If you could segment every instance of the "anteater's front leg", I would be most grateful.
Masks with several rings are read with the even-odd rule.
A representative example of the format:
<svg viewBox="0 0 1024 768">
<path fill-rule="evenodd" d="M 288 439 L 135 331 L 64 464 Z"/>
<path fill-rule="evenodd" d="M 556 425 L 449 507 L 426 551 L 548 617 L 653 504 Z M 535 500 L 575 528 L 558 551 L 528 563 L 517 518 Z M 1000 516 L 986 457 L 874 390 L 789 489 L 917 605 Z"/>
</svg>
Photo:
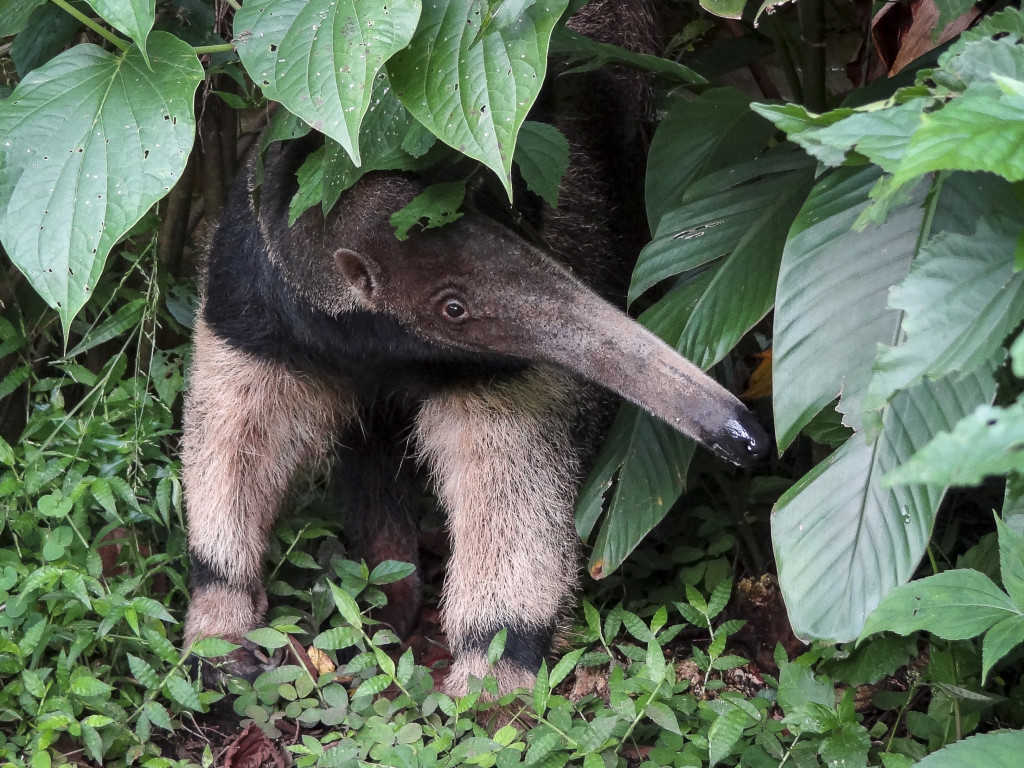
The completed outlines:
<svg viewBox="0 0 1024 768">
<path fill-rule="evenodd" d="M 418 420 L 418 444 L 434 475 L 439 496 L 447 509 L 453 548 L 443 600 L 443 620 L 455 660 L 445 684 L 448 692 L 459 696 L 468 690 L 468 678 L 494 672 L 501 693 L 531 685 L 575 590 L 577 567 L 577 539 L 571 515 L 579 479 L 578 458 L 570 436 L 578 385 L 566 375 L 538 367 L 515 379 L 434 397 L 424 405 Z M 504 655 L 492 669 L 485 654 L 493 638 L 503 628 L 507 630 Z"/>
<path fill-rule="evenodd" d="M 329 386 L 295 374 L 281 364 L 258 359 L 231 346 L 200 322 L 196 329 L 189 390 L 185 400 L 182 471 L 189 528 L 188 538 L 192 569 L 192 600 L 185 626 L 185 644 L 206 636 L 218 636 L 241 644 L 244 635 L 263 621 L 267 601 L 262 581 L 262 562 L 269 533 L 297 466 L 321 458 L 345 409 L 343 396 Z M 250 647 L 233 652 L 228 672 L 252 678 L 262 670 Z M 203 671 L 208 680 L 215 676 L 207 666 Z"/>
</svg>

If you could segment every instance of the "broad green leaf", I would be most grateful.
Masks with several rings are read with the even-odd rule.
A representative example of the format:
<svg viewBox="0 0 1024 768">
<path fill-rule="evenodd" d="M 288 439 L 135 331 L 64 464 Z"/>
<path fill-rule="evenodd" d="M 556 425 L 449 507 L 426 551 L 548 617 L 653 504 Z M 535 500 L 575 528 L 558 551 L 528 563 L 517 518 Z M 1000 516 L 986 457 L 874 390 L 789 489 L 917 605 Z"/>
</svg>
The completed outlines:
<svg viewBox="0 0 1024 768">
<path fill-rule="evenodd" d="M 703 168 L 695 170 L 685 189 L 678 190 L 683 202 L 661 214 L 654 239 L 642 251 L 633 274 L 628 296 L 630 303 L 662 280 L 703 265 L 728 254 L 741 243 L 750 230 L 751 221 L 776 204 L 780 185 L 784 187 L 803 170 L 810 168 L 810 162 L 801 152 L 790 149 L 765 154 L 735 166 L 720 168 L 705 174 Z"/>
<path fill-rule="evenodd" d="M 676 350 L 699 367 L 707 369 L 722 359 L 750 329 L 772 309 L 782 256 L 791 224 L 804 203 L 813 180 L 813 169 L 809 163 L 804 167 L 774 178 L 774 198 L 747 220 L 745 230 L 734 244 L 728 257 L 716 272 L 704 294 L 695 307 L 680 338 L 675 343 Z"/>
<path fill-rule="evenodd" d="M 881 631 L 889 631 L 904 635 L 923 630 L 948 640 L 958 640 L 976 637 L 1004 619 L 1021 615 L 1008 596 L 985 575 L 970 569 L 959 569 L 944 572 L 897 587 L 886 596 L 868 618 L 863 629 L 862 637 Z"/>
<path fill-rule="evenodd" d="M 263 647 L 273 650 L 285 646 L 289 644 L 288 636 L 281 632 L 270 627 L 259 627 L 247 633 L 246 638 Z"/>
<path fill-rule="evenodd" d="M 1021 756 L 1024 752 L 1024 730 L 1009 730 L 970 736 L 947 746 L 925 757 L 915 764 L 915 768 L 1015 768 L 1020 765 Z"/>
<path fill-rule="evenodd" d="M 895 176 L 897 184 L 924 173 L 945 169 L 992 172 L 1012 181 L 1024 180 L 1024 94 L 1019 90 L 1008 93 L 993 84 L 984 83 L 971 88 L 938 110 L 922 115 L 922 124 L 910 140 Z M 1024 82 L 1013 81 L 1023 91 Z"/>
<path fill-rule="evenodd" d="M 315 637 L 312 644 L 317 648 L 334 650 L 349 647 L 356 644 L 362 636 L 360 632 L 354 627 L 333 627 L 322 632 Z"/>
<path fill-rule="evenodd" d="M 755 112 L 774 122 L 777 127 L 786 132 L 789 138 L 827 166 L 841 166 L 853 151 L 865 156 L 884 170 L 891 172 L 898 166 L 913 133 L 920 123 L 920 116 L 928 101 L 924 99 L 915 99 L 902 104 L 880 108 L 876 105 L 856 110 L 841 108 L 818 116 L 797 105 L 753 104 L 752 108 Z"/>
<path fill-rule="evenodd" d="M 962 40 L 950 48 L 939 60 L 940 67 L 956 79 L 949 84 L 950 77 L 943 78 L 955 92 L 964 93 L 978 87 L 984 88 L 1001 79 L 1024 81 L 1024 48 L 1020 44 L 1021 39 L 1016 29 L 1006 29 L 1012 34 L 1000 35 L 1001 27 L 1014 27 L 1020 23 L 1020 11 L 1015 11 L 1017 19 L 1016 24 L 1009 17 L 986 19 L 979 27 L 989 26 L 988 36 L 979 38 L 971 33 L 965 34 Z"/>
<path fill-rule="evenodd" d="M 647 706 L 645 710 L 645 715 L 656 724 L 663 729 L 676 734 L 681 734 L 680 728 L 677 717 L 667 705 L 658 701 L 652 701 Z"/>
<path fill-rule="evenodd" d="M 660 230 L 660 220 L 665 213 L 683 204 L 687 189 L 693 181 L 715 171 L 753 161 L 775 132 L 774 126 L 751 111 L 749 97 L 741 91 L 731 88 L 715 88 L 704 92 L 694 100 L 678 99 L 673 101 L 668 111 L 657 127 L 648 154 L 645 195 L 649 223 L 652 231 Z"/>
<path fill-rule="evenodd" d="M 446 3 L 428 3 L 409 46 L 389 60 L 387 67 L 392 85 L 405 107 L 439 138 L 462 153 L 480 161 L 498 175 L 511 199 L 511 165 L 518 131 L 538 95 L 546 73 L 547 51 L 552 30 L 568 1 L 558 0 L 530 5 L 509 26 L 492 26 L 480 34 L 484 5 L 475 0 L 452 0 Z"/>
<path fill-rule="evenodd" d="M 893 340 L 898 328 L 899 314 L 885 307 L 889 288 L 907 273 L 924 214 L 920 208 L 924 190 L 919 190 L 913 201 L 895 210 L 884 225 L 853 233 L 851 226 L 868 201 L 868 193 L 880 174 L 874 168 L 866 167 L 858 169 L 841 169 L 820 178 L 794 223 L 784 250 L 777 288 L 773 361 L 773 391 L 776 437 L 780 450 L 784 450 L 813 416 L 842 393 L 840 409 L 848 426 L 860 427 L 860 400 L 869 381 L 878 342 Z"/>
<path fill-rule="evenodd" d="M 147 39 L 153 27 L 155 19 L 155 0 L 85 0 L 96 12 L 105 21 L 131 39 L 140 50 L 141 55 L 146 58 Z"/>
<path fill-rule="evenodd" d="M 268 98 L 278 101 L 313 127 L 341 144 L 357 166 L 361 163 L 359 147 L 359 128 L 370 103 L 375 77 L 390 57 L 409 43 L 420 18 L 421 0 L 381 0 L 375 3 L 356 0 L 265 0 L 246 3 L 234 18 L 235 39 L 241 61 L 252 79 Z"/>
<path fill-rule="evenodd" d="M 983 683 L 992 667 L 996 664 L 1016 647 L 1024 644 L 1024 615 L 1017 614 L 1001 620 L 991 627 L 985 634 L 982 644 L 982 677 Z"/>
<path fill-rule="evenodd" d="M 567 139 L 558 129 L 551 125 L 527 120 L 522 126 L 516 147 L 514 159 L 528 188 L 541 197 L 552 207 L 557 207 L 559 187 L 569 164 L 569 147 Z"/>
<path fill-rule="evenodd" d="M 400 561 L 390 560 L 386 560 L 377 564 L 374 568 L 369 577 L 369 583 L 375 585 L 383 585 L 392 583 L 400 580 L 408 576 L 414 572 L 416 568 L 412 564 Z"/>
<path fill-rule="evenodd" d="M 157 690 L 160 686 L 160 679 L 149 663 L 142 659 L 131 654 L 127 654 L 129 665 L 132 673 L 139 683 L 151 691 Z"/>
<path fill-rule="evenodd" d="M 618 414 L 593 472 L 580 496 L 577 508 L 577 528 L 589 531 L 601 510 L 601 498 L 616 474 L 617 480 L 607 516 L 594 543 L 589 568 L 591 575 L 597 580 L 613 572 L 637 545 L 665 516 L 683 490 L 687 468 L 694 452 L 694 442 L 631 404 L 624 404 Z"/>
<path fill-rule="evenodd" d="M 873 376 L 863 401 L 864 412 L 876 411 L 897 391 L 911 385 L 925 376 L 936 378 L 958 371 L 969 371 L 988 360 L 1001 346 L 1003 340 L 1024 318 L 1024 273 L 1013 272 L 1013 255 L 1016 240 L 1022 229 L 1022 222 L 1000 217 L 982 219 L 973 233 L 940 232 L 922 247 L 905 280 L 890 292 L 889 307 L 902 311 L 901 331 L 905 336 L 898 345 L 881 353 L 876 359 Z M 1012 199 L 1012 192 L 1007 189 L 992 198 Z M 873 426 L 874 420 L 870 413 L 865 413 L 865 424 Z M 945 219 L 938 219 L 935 226 L 945 225 Z"/>
<path fill-rule="evenodd" d="M 883 480 L 883 486 L 888 487 L 910 483 L 927 483 L 948 486 L 963 486 L 978 485 L 987 476 L 1004 475 L 1013 471 L 1024 472 L 1024 404 L 1017 403 L 1007 408 L 983 405 L 956 423 L 951 431 L 938 434 L 907 461 L 887 474 Z"/>
<path fill-rule="evenodd" d="M 342 589 L 332 582 L 330 586 L 334 601 L 341 615 L 352 627 L 357 628 L 362 627 L 362 617 L 355 599 L 347 592 Z"/>
<path fill-rule="evenodd" d="M 192 147 L 195 129 L 193 95 L 204 73 L 191 47 L 166 33 L 156 32 L 149 37 L 150 69 L 136 48 L 119 57 L 92 45 L 78 45 L 27 76 L 0 106 L 0 238 L 7 253 L 48 304 L 58 309 L 65 331 L 94 288 L 109 250 L 157 200 L 166 195 L 180 176 Z"/>
<path fill-rule="evenodd" d="M 889 470 L 902 463 L 941 430 L 946 430 L 979 404 L 990 402 L 995 392 L 991 374 L 987 370 L 960 377 L 928 381 L 899 393 L 883 412 L 882 431 L 871 443 L 856 435 L 802 479 L 779 500 L 773 512 L 772 531 L 780 584 L 796 635 L 847 642 L 859 636 L 865 621 L 887 593 L 910 578 L 927 544 L 944 488 L 913 484 L 885 490 L 880 479 Z"/>
<path fill-rule="evenodd" d="M 205 658 L 213 658 L 227 655 L 241 646 L 218 637 L 212 636 L 203 638 L 194 643 L 188 651 L 193 655 Z"/>
</svg>

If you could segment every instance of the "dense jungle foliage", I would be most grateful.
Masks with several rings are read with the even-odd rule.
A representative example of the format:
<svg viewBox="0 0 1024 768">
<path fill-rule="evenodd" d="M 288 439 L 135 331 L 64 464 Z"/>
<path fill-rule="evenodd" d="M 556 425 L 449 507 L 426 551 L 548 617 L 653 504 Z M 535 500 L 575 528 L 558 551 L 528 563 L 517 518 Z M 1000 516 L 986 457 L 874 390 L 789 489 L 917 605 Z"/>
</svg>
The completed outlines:
<svg viewBox="0 0 1024 768">
<path fill-rule="evenodd" d="M 1024 752 L 1024 406 L 1019 399 L 1024 371 L 1024 14 L 1013 6 L 957 0 L 759 2 L 663 0 L 663 54 L 646 57 L 587 41 L 564 28 L 578 0 L 78 0 L 0 0 L 0 722 L 0 765 L 453 766 L 844 766 L 1010 768 Z M 650 131 L 646 205 L 652 237 L 633 272 L 629 300 L 645 324 L 740 394 L 774 430 L 778 452 L 754 472 L 732 471 L 636 408 L 623 407 L 577 505 L 577 526 L 592 555 L 569 646 L 543 668 L 535 689 L 491 703 L 479 690 L 456 700 L 434 689 L 444 645 L 432 611 L 405 645 L 365 616 L 405 566 L 388 562 L 373 570 L 345 558 L 344 536 L 321 483 L 302 484 L 274 533 L 268 572 L 270 625 L 249 637 L 269 651 L 291 646 L 294 661 L 225 692 L 201 690 L 179 647 L 189 584 L 177 445 L 200 258 L 241 155 L 257 141 L 323 131 L 328 143 L 305 167 L 293 211 L 332 204 L 365 171 L 415 168 L 462 150 L 511 192 L 513 174 L 553 201 L 568 153 L 559 132 L 527 119 L 553 58 L 561 67 L 628 66 L 652 73 L 658 110 Z M 430 226 L 457 218 L 465 184 L 435 190 L 406 214 L 406 226 Z M 435 592 L 443 574 L 443 519 L 427 514 L 421 542 Z M 488 97 L 488 113 L 440 97 L 457 84 Z M 201 657 L 223 654 L 225 642 L 210 638 L 190 650 Z"/>
</svg>

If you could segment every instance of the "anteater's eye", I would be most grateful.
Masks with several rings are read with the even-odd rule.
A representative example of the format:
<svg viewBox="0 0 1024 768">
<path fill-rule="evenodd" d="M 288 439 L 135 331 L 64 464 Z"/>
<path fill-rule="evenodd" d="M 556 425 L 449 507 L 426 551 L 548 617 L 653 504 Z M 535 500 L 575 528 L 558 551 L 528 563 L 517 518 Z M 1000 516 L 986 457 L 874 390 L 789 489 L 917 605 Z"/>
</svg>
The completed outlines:
<svg viewBox="0 0 1024 768">
<path fill-rule="evenodd" d="M 446 319 L 456 321 L 465 318 L 467 314 L 466 308 L 462 302 L 457 299 L 452 298 L 445 300 L 442 304 L 441 309 L 442 313 Z"/>
</svg>

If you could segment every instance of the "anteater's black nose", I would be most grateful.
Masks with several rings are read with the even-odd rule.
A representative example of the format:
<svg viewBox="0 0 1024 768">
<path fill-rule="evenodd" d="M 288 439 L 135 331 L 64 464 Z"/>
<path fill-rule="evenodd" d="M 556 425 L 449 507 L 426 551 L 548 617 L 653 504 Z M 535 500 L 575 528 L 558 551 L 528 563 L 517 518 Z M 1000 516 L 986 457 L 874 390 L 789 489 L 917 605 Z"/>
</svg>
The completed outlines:
<svg viewBox="0 0 1024 768">
<path fill-rule="evenodd" d="M 718 435 L 711 442 L 714 452 L 720 456 L 740 466 L 751 466 L 766 455 L 771 445 L 771 438 L 752 414 L 744 409 L 733 418 L 725 422 Z"/>
</svg>

